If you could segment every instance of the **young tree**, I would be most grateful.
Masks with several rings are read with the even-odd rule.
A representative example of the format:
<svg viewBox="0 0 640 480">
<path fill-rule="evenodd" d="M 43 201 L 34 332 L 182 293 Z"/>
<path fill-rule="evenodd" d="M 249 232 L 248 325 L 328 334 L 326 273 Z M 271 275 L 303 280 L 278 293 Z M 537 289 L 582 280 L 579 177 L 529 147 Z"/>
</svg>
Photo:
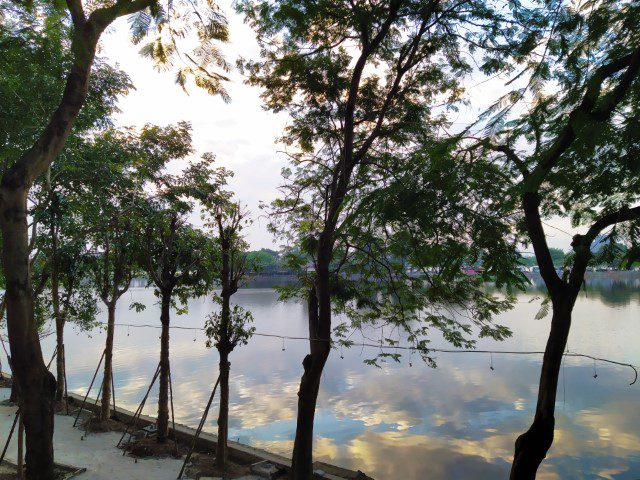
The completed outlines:
<svg viewBox="0 0 640 480">
<path fill-rule="evenodd" d="M 162 443 L 168 439 L 169 415 L 169 387 L 170 365 L 169 347 L 170 317 L 171 308 L 182 304 L 181 312 L 185 312 L 187 299 L 204 295 L 207 290 L 207 272 L 204 263 L 207 239 L 202 233 L 186 224 L 184 217 L 188 211 L 180 211 L 170 207 L 153 211 L 145 210 L 144 215 L 142 233 L 145 243 L 142 249 L 145 258 L 142 265 L 155 289 L 156 296 L 160 298 L 161 309 L 160 320 L 162 327 L 161 336 L 157 429 L 157 442 Z"/>
<path fill-rule="evenodd" d="M 140 270 L 138 262 L 141 239 L 138 234 L 136 215 L 146 180 L 164 166 L 162 159 L 155 165 L 156 156 L 145 156 L 149 148 L 155 148 L 153 141 L 145 143 L 143 134 L 138 135 L 134 130 L 118 131 L 110 129 L 93 138 L 78 155 L 87 167 L 84 174 L 93 178 L 91 182 L 79 180 L 76 193 L 83 201 L 79 212 L 80 222 L 87 229 L 87 240 L 91 247 L 90 269 L 93 287 L 107 309 L 108 318 L 104 356 L 104 371 L 101 390 L 102 394 L 99 421 L 107 421 L 110 417 L 113 343 L 115 330 L 115 313 L 118 300 L 128 290 L 131 280 Z"/>
<path fill-rule="evenodd" d="M 511 35 L 516 29 L 501 28 L 501 18 L 485 3 L 445 4 L 435 1 L 394 0 L 387 2 L 274 1 L 268 2 L 246 0 L 238 3 L 257 33 L 262 46 L 263 62 L 244 62 L 250 83 L 263 87 L 267 107 L 275 111 L 287 111 L 293 119 L 282 140 L 295 149 L 291 156 L 296 169 L 285 192 L 286 199 L 275 207 L 282 212 L 298 211 L 299 226 L 304 230 L 303 250 L 313 254 L 313 284 L 308 290 L 310 351 L 303 363 L 304 370 L 298 394 L 298 416 L 292 463 L 293 479 L 307 479 L 312 477 L 312 448 L 314 415 L 321 375 L 331 349 L 332 279 L 336 276 L 331 263 L 340 263 L 336 246 L 352 196 L 357 187 L 371 181 L 370 171 L 375 168 L 375 158 L 400 152 L 417 140 L 416 136 L 435 116 L 433 106 L 440 103 L 451 105 L 459 96 L 458 78 L 470 70 L 461 51 L 465 43 L 490 46 L 487 57 L 503 58 L 513 47 L 513 42 L 501 42 L 501 35 Z"/>
<path fill-rule="evenodd" d="M 66 392 L 65 378 L 66 374 L 65 360 L 64 329 L 66 322 L 72 322 L 84 330 L 93 327 L 97 311 L 96 302 L 90 283 L 86 280 L 90 273 L 89 267 L 91 259 L 89 255 L 85 233 L 77 224 L 78 216 L 73 214 L 73 200 L 64 197 L 62 191 L 51 186 L 51 176 L 49 176 L 49 187 L 45 192 L 48 204 L 37 206 L 34 210 L 34 223 L 37 218 L 40 222 L 40 231 L 37 235 L 37 244 L 45 258 L 50 295 L 46 300 L 46 310 L 54 321 L 56 334 L 56 402 L 62 401 Z M 36 297 L 37 287 L 33 292 Z"/>
<path fill-rule="evenodd" d="M 231 298 L 245 279 L 248 270 L 255 269 L 255 265 L 251 265 L 246 256 L 247 245 L 240 232 L 247 222 L 246 213 L 241 209 L 240 204 L 232 201 L 230 192 L 223 188 L 233 173 L 222 167 L 213 168 L 214 156 L 209 153 L 204 155 L 201 162 L 192 166 L 189 170 L 189 181 L 185 182 L 182 193 L 198 201 L 203 209 L 202 216 L 214 242 L 209 246 L 207 265 L 210 271 L 210 280 L 221 287 L 221 293 L 213 297 L 215 302 L 220 305 L 221 311 L 210 315 L 205 325 L 208 347 L 215 345 L 219 353 L 220 386 L 221 396 L 218 421 L 218 440 L 216 448 L 216 464 L 222 469 L 226 468 L 227 457 L 230 354 L 237 346 L 246 344 L 255 329 L 248 326 L 253 316 L 237 305 L 231 307 Z"/>
<path fill-rule="evenodd" d="M 52 265 L 51 282 L 51 305 L 56 327 L 56 366 L 57 374 L 56 401 L 63 401 L 66 394 L 66 352 L 64 340 L 64 329 L 66 324 L 70 323 L 82 330 L 89 330 L 95 325 L 96 317 L 98 310 L 94 293 L 91 283 L 88 279 L 91 271 L 90 267 L 92 259 L 89 253 L 84 239 L 72 239 L 67 237 L 65 242 L 57 247 L 57 251 L 53 254 L 55 258 L 55 266 Z M 55 288 L 59 291 L 54 295 L 54 279 L 58 282 Z"/>
<path fill-rule="evenodd" d="M 214 295 L 214 301 L 220 305 L 221 310 L 210 315 L 206 323 L 207 346 L 215 345 L 219 353 L 220 387 L 220 400 L 218 420 L 218 433 L 216 449 L 216 465 L 225 470 L 227 457 L 229 394 L 229 380 L 230 370 L 229 355 L 238 345 L 246 345 L 256 328 L 248 326 L 253 320 L 252 314 L 238 305 L 231 306 L 231 298 L 245 279 L 248 265 L 245 252 L 248 246 L 240 234 L 246 220 L 246 214 L 241 208 L 240 204 L 228 201 L 217 205 L 207 205 L 210 222 L 208 226 L 216 232 L 213 262 L 213 276 L 221 288 L 220 295 Z"/>
<path fill-rule="evenodd" d="M 90 236 L 90 240 L 95 248 L 91 265 L 93 280 L 99 296 L 106 307 L 108 315 L 106 340 L 104 352 L 104 370 L 102 384 L 101 410 L 99 416 L 99 421 L 103 422 L 109 420 L 111 416 L 110 408 L 113 370 L 113 346 L 115 330 L 115 312 L 117 303 L 120 298 L 128 289 L 132 280 L 138 269 L 136 261 L 137 257 L 138 240 L 136 229 L 130 211 L 124 212 L 109 209 L 105 209 L 101 216 L 103 220 L 100 233 L 96 233 Z"/>
<path fill-rule="evenodd" d="M 183 198 L 202 185 L 201 174 L 208 157 L 190 166 L 181 176 L 168 175 L 164 170 L 168 162 L 185 158 L 192 153 L 190 126 L 186 121 L 165 127 L 146 125 L 139 133 L 131 129 L 123 131 L 108 131 L 96 139 L 89 154 L 93 159 L 109 158 L 113 164 L 103 166 L 100 184 L 86 184 L 93 190 L 84 194 L 94 199 L 86 209 L 84 220 L 93 226 L 90 239 L 97 253 L 93 266 L 95 283 L 99 294 L 108 309 L 108 321 L 100 421 L 106 421 L 110 416 L 112 357 L 116 302 L 127 289 L 134 274 L 141 269 L 145 269 L 155 285 L 162 300 L 161 372 L 158 422 L 160 428 L 158 440 L 165 441 L 168 427 L 169 333 L 169 316 L 173 295 L 177 293 L 184 302 L 190 289 L 197 294 L 202 288 L 202 270 L 196 263 L 199 254 L 193 248 L 199 237 L 180 222 L 180 218 L 188 212 L 190 205 Z M 145 201 L 142 195 L 144 188 L 155 187 L 154 196 L 145 200 L 150 209 L 144 209 Z M 209 175 L 207 188 L 215 189 L 217 185 Z M 179 241 L 174 242 L 176 234 L 182 235 Z"/>
<path fill-rule="evenodd" d="M 528 235 L 550 298 L 553 310 L 550 330 L 542 365 L 535 416 L 531 427 L 516 440 L 511 479 L 533 479 L 553 442 L 555 418 L 554 413 L 559 372 L 571 325 L 573 308 L 584 281 L 585 270 L 593 257 L 592 248 L 595 239 L 605 234 L 612 242 L 622 240 L 631 245 L 637 245 L 640 214 L 640 197 L 638 149 L 640 84 L 640 45 L 634 25 L 639 21 L 637 9 L 628 2 L 605 1 L 596 5 L 571 5 L 559 2 L 555 5 L 553 19 L 554 28 L 543 46 L 544 56 L 530 60 L 522 75 L 530 72 L 531 93 L 525 88 L 510 94 L 501 103 L 498 114 L 489 121 L 490 136 L 473 141 L 472 148 L 479 149 L 513 178 L 513 185 L 505 194 L 519 198 L 523 219 L 521 227 Z M 566 262 L 566 273 L 561 277 L 554 267 L 552 250 L 547 244 L 544 219 L 556 216 L 568 217 L 576 227 L 586 225 L 586 232 L 572 236 L 572 254 Z M 523 115 L 508 122 L 513 103 L 529 102 Z"/>
<path fill-rule="evenodd" d="M 47 264 L 47 273 L 50 278 L 49 287 L 51 293 L 48 306 L 55 324 L 56 332 L 56 356 L 57 376 L 56 401 L 62 401 L 65 393 L 65 364 L 64 327 L 67 322 L 71 322 L 83 329 L 90 328 L 94 323 L 97 310 L 95 299 L 92 293 L 91 282 L 87 280 L 91 273 L 89 268 L 91 260 L 87 245 L 88 226 L 82 223 L 82 214 L 84 199 L 78 196 L 78 185 L 92 178 L 96 171 L 87 171 L 86 166 L 77 159 L 87 152 L 87 142 L 74 136 L 70 140 L 56 162 L 52 165 L 42 181 L 37 183 L 30 197 L 35 204 L 32 210 L 33 223 L 38 226 L 35 243 L 45 256 Z M 101 105 L 89 100 L 86 106 L 96 112 L 104 111 Z M 109 123 L 103 119 L 99 119 L 96 124 Z"/>
<path fill-rule="evenodd" d="M 140 261 L 154 287 L 161 304 L 161 314 L 160 319 L 162 327 L 161 338 L 157 429 L 157 441 L 162 444 L 168 438 L 170 357 L 169 352 L 170 314 L 171 308 L 180 305 L 184 313 L 189 298 L 201 296 L 208 292 L 211 281 L 211 272 L 206 260 L 211 251 L 209 239 L 201 232 L 187 223 L 187 216 L 193 212 L 194 206 L 189 196 L 193 190 L 199 189 L 203 171 L 208 170 L 213 157 L 205 155 L 200 162 L 193 164 L 176 176 L 165 173 L 155 176 L 153 183 L 156 188 L 146 201 L 140 215 L 142 244 Z M 225 176 L 217 177 L 212 172 L 206 179 L 206 188 L 212 191 L 219 187 L 217 181 L 225 181 Z M 185 144 L 185 154 L 191 151 L 189 135 L 182 140 Z"/>
<path fill-rule="evenodd" d="M 168 62 L 175 49 L 169 50 L 162 47 L 185 34 L 187 29 L 193 26 L 198 38 L 195 55 L 188 55 L 192 60 L 196 83 L 211 92 L 222 93 L 221 82 L 225 78 L 208 71 L 207 67 L 221 65 L 221 58 L 214 42 L 227 39 L 227 31 L 224 19 L 210 1 L 204 7 L 197 2 L 175 5 L 170 1 L 166 5 L 156 0 L 118 0 L 114 2 L 100 1 L 83 5 L 82 0 L 68 0 L 64 9 L 59 2 L 38 1 L 26 3 L 12 0 L 4 0 L 2 4 L 12 7 L 1 12 L 3 20 L 8 19 L 16 36 L 40 27 L 44 31 L 49 23 L 61 22 L 70 26 L 69 40 L 65 46 L 70 56 L 69 63 L 64 63 L 65 79 L 62 95 L 33 139 L 4 170 L 0 184 L 0 227 L 3 237 L 2 256 L 7 288 L 6 295 L 7 322 L 14 370 L 23 396 L 22 407 L 26 436 L 26 468 L 28 479 L 53 479 L 53 401 L 55 394 L 55 382 L 43 360 L 34 317 L 33 295 L 29 267 L 27 212 L 28 191 L 36 179 L 45 172 L 63 148 L 87 96 L 92 68 L 100 36 L 117 18 L 137 13 L 142 15 L 132 24 L 135 41 L 142 40 L 153 26 L 162 36 L 156 40 L 152 55 L 156 60 Z M 162 28 L 172 19 L 183 18 L 182 28 Z M 30 16 L 29 23 L 22 25 L 20 21 Z M 207 11 L 199 14 L 198 8 Z"/>
</svg>

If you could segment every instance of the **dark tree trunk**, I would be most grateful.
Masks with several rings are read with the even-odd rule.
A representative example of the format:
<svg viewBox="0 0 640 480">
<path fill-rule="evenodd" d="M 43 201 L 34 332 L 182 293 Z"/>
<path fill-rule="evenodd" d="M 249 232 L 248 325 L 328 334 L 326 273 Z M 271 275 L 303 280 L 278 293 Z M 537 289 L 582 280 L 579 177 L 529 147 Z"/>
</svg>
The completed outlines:
<svg viewBox="0 0 640 480">
<path fill-rule="evenodd" d="M 62 401 L 65 393 L 64 383 L 65 377 L 64 335 L 64 320 L 60 308 L 59 274 L 57 257 L 58 245 L 58 235 L 53 221 L 52 220 L 50 231 L 52 246 L 51 279 L 51 290 L 53 310 L 56 327 L 56 363 L 57 383 L 55 400 L 58 402 Z"/>
<path fill-rule="evenodd" d="M 30 276 L 27 216 L 27 199 L 28 187 L 24 185 L 15 185 L 12 189 L 4 185 L 0 192 L 1 201 L 0 224 L 2 231 L 2 258 L 6 284 L 7 325 L 11 348 L 12 366 L 20 390 L 20 400 L 26 436 L 26 463 L 27 477 L 31 480 L 53 480 L 53 448 L 52 443 L 54 423 L 54 402 L 56 383 L 54 377 L 47 369 L 42 356 L 34 314 L 33 294 Z"/>
<path fill-rule="evenodd" d="M 20 480 L 25 480 L 24 457 L 24 425 L 22 415 L 19 416 L 18 435 L 17 439 L 18 443 L 17 453 L 18 457 L 17 460 L 17 464 L 18 476 Z"/>
<path fill-rule="evenodd" d="M 308 294 L 308 311 L 310 343 L 310 353 L 303 360 L 304 373 L 302 377 L 298 394 L 298 407 L 297 422 L 292 461 L 292 480 L 308 480 L 312 478 L 313 472 L 313 434 L 315 411 L 323 368 L 328 358 L 330 350 L 330 345 L 328 341 L 318 341 L 319 308 L 318 297 L 312 288 Z"/>
<path fill-rule="evenodd" d="M 571 315 L 582 281 L 590 253 L 589 248 L 576 250 L 576 254 L 571 275 L 572 281 L 567 283 L 560 279 L 554 267 L 542 225 L 539 210 L 540 198 L 538 193 L 526 193 L 523 197 L 523 207 L 529 235 L 534 249 L 541 274 L 552 302 L 553 312 L 550 331 L 544 354 L 539 384 L 537 406 L 532 426 L 516 440 L 514 459 L 509 480 L 533 480 L 541 463 L 544 459 L 553 442 L 555 422 L 555 405 L 559 373 L 571 326 Z"/>
<path fill-rule="evenodd" d="M 310 353 L 303 360 L 304 373 L 302 377 L 298 394 L 298 415 L 292 462 L 292 480 L 310 480 L 313 474 L 313 430 L 316 405 L 322 373 L 330 352 L 331 322 L 330 266 L 332 259 L 335 241 L 335 233 L 344 199 L 348 192 L 352 173 L 356 165 L 366 154 L 379 132 L 371 132 L 367 140 L 360 145 L 356 153 L 354 149 L 355 131 L 355 115 L 362 75 L 370 58 L 384 40 L 396 19 L 402 3 L 400 0 L 388 1 L 388 16 L 373 39 L 362 50 L 354 65 L 345 106 L 344 119 L 342 157 L 334 167 L 331 182 L 327 190 L 328 202 L 323 230 L 318 238 L 315 289 L 308 292 Z M 386 115 L 381 113 L 381 120 Z"/>
<path fill-rule="evenodd" d="M 168 399 L 169 389 L 169 383 L 170 361 L 169 354 L 170 328 L 170 303 L 171 293 L 163 292 L 161 306 L 161 323 L 162 327 L 161 334 L 160 363 L 159 388 L 157 426 L 157 442 L 165 442 L 168 437 L 169 417 L 169 403 Z"/>
<path fill-rule="evenodd" d="M 141 10 L 149 5 L 135 3 L 94 10 L 88 21 L 75 7 L 76 3 L 71 2 L 74 32 L 71 48 L 73 57 L 60 103 L 42 133 L 31 147 L 4 173 L 0 190 L 0 227 L 2 231 L 2 257 L 6 286 L 7 312 L 7 325 L 10 342 L 13 368 L 19 383 L 21 404 L 26 436 L 26 472 L 28 480 L 50 480 L 54 478 L 53 467 L 53 448 L 54 408 L 56 381 L 54 377 L 47 369 L 43 359 L 34 317 L 34 301 L 29 264 L 29 242 L 27 218 L 27 194 L 34 180 L 46 170 L 63 148 L 88 92 L 90 72 L 100 34 L 117 17 Z"/>
<path fill-rule="evenodd" d="M 9 401 L 10 403 L 17 404 L 19 396 L 18 395 L 18 381 L 17 383 L 15 374 L 13 374 Z"/>
<path fill-rule="evenodd" d="M 56 360 L 56 371 L 57 375 L 56 382 L 56 392 L 55 399 L 58 403 L 64 400 L 65 393 L 65 378 L 66 372 L 64 342 L 64 320 L 61 318 L 56 318 L 56 343 L 57 347 Z"/>
<path fill-rule="evenodd" d="M 218 419 L 218 439 L 216 449 L 216 465 L 223 469 L 226 468 L 226 464 L 228 457 L 227 440 L 228 442 L 228 422 L 229 400 L 229 377 L 230 373 L 229 354 L 226 348 L 219 349 L 220 357 L 219 372 L 220 370 L 220 403 Z"/>
<path fill-rule="evenodd" d="M 116 302 L 112 301 L 107 305 L 108 311 L 108 318 L 107 335 L 105 347 L 104 370 L 104 374 L 102 386 L 102 390 L 101 407 L 99 421 L 105 421 L 110 419 L 111 385 L 111 381 L 113 369 L 112 366 L 115 323 L 115 310 Z"/>
<path fill-rule="evenodd" d="M 231 349 L 229 328 L 231 311 L 230 310 L 230 299 L 231 295 L 229 281 L 230 280 L 228 252 L 225 248 L 227 244 L 223 242 L 223 264 L 222 273 L 223 283 L 221 317 L 221 326 L 220 324 L 221 338 L 217 345 L 220 359 L 219 367 L 220 377 L 220 402 L 218 420 L 218 436 L 216 450 L 216 465 L 224 470 L 225 469 L 228 455 L 227 451 L 228 431 L 229 389 L 229 376 L 230 372 L 229 355 Z"/>
<path fill-rule="evenodd" d="M 515 453 L 510 476 L 510 480 L 535 480 L 538 468 L 545 457 L 553 442 L 555 422 L 555 404 L 559 374 L 571 324 L 571 313 L 575 299 L 574 295 L 568 292 L 563 297 L 553 301 L 553 313 L 549 337 L 546 345 L 539 384 L 538 398 L 535 416 L 531 427 L 516 440 Z"/>
</svg>

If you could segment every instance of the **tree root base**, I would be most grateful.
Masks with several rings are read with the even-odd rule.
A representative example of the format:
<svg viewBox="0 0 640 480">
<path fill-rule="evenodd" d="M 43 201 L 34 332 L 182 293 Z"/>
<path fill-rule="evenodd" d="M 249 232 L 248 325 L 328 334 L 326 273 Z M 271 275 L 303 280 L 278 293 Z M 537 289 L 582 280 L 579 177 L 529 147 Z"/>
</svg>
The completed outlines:
<svg viewBox="0 0 640 480">
<path fill-rule="evenodd" d="M 54 480 L 65 480 L 70 479 L 85 471 L 85 469 L 67 465 L 55 464 L 54 469 Z M 20 478 L 17 472 L 17 466 L 12 463 L 5 460 L 0 466 L 0 480 L 19 480 Z"/>
<path fill-rule="evenodd" d="M 142 458 L 157 457 L 165 457 L 170 456 L 176 458 L 180 458 L 183 453 L 186 453 L 185 448 L 179 446 L 177 451 L 176 446 L 173 440 L 169 439 L 163 442 L 159 443 L 155 437 L 148 437 L 135 440 L 125 445 L 124 450 L 128 452 L 131 456 Z"/>
<path fill-rule="evenodd" d="M 230 460 L 227 461 L 227 467 L 225 471 L 215 465 L 215 456 L 202 453 L 194 453 L 186 470 L 187 475 L 191 478 L 212 477 L 220 477 L 230 479 L 238 478 L 250 474 L 251 466 L 238 464 Z"/>
<path fill-rule="evenodd" d="M 92 416 L 82 424 L 82 428 L 86 431 L 90 433 L 101 433 L 114 431 L 118 431 L 122 432 L 126 427 L 122 423 L 118 421 L 113 419 L 109 419 L 104 421 L 99 420 L 96 416 Z"/>
</svg>

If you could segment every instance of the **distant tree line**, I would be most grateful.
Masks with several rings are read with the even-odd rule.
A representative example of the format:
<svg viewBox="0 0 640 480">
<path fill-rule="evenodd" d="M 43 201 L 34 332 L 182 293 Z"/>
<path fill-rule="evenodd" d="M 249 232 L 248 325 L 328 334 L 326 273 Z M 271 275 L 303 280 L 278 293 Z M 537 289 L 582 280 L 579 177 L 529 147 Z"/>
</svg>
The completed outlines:
<svg viewBox="0 0 640 480">
<path fill-rule="evenodd" d="M 590 261 L 591 268 L 595 269 L 600 268 L 607 268 L 617 270 L 629 270 L 640 266 L 640 261 L 636 259 L 629 246 L 619 242 L 611 242 L 604 240 L 592 249 L 592 258 Z M 550 247 L 549 250 L 554 266 L 561 269 L 572 257 L 572 253 L 566 252 L 562 249 Z M 538 266 L 537 261 L 535 256 L 529 255 L 522 255 L 519 261 L 524 266 L 529 267 Z"/>
<path fill-rule="evenodd" d="M 296 274 L 299 272 L 289 269 L 280 252 L 267 248 L 263 248 L 259 250 L 251 250 L 246 253 L 248 261 L 254 265 L 254 271 L 249 273 L 259 273 L 267 275 L 280 274 Z"/>
</svg>

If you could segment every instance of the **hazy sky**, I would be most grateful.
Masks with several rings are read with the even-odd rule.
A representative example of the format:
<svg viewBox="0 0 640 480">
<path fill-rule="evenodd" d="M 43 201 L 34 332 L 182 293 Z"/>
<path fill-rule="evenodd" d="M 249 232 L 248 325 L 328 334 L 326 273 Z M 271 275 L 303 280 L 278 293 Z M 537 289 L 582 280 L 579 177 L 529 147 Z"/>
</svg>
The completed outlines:
<svg viewBox="0 0 640 480">
<path fill-rule="evenodd" d="M 266 229 L 267 221 L 258 207 L 260 201 L 269 202 L 277 196 L 277 187 L 281 183 L 280 170 L 287 163 L 284 155 L 277 151 L 282 148 L 276 142 L 288 120 L 286 115 L 275 115 L 263 109 L 259 89 L 245 85 L 242 77 L 236 70 L 230 74 L 231 80 L 226 86 L 232 101 L 227 105 L 218 97 L 213 97 L 193 85 L 187 94 L 174 83 L 175 72 L 159 72 L 153 68 L 152 62 L 139 56 L 139 48 L 130 43 L 127 20 L 121 18 L 103 37 L 101 56 L 109 58 L 130 76 L 136 89 L 119 102 L 120 113 L 116 115 L 116 124 L 120 126 L 141 126 L 147 123 L 165 125 L 184 120 L 191 122 L 197 155 L 212 151 L 220 164 L 236 172 L 230 184 L 238 199 L 248 206 L 255 223 L 247 230 L 247 238 L 253 248 L 273 247 L 278 245 Z M 231 40 L 222 48 L 229 63 L 234 64 L 238 57 L 257 58 L 259 52 L 254 33 L 232 9 L 230 2 L 220 2 L 229 20 Z M 471 106 L 462 110 L 453 121 L 463 124 L 474 118 L 477 112 L 497 98 L 505 81 L 498 79 L 487 81 L 472 78 L 468 83 Z M 571 240 L 570 236 L 553 229 L 548 229 L 549 244 L 567 250 Z M 567 221 L 552 221 L 554 225 L 571 232 Z"/>
</svg>

